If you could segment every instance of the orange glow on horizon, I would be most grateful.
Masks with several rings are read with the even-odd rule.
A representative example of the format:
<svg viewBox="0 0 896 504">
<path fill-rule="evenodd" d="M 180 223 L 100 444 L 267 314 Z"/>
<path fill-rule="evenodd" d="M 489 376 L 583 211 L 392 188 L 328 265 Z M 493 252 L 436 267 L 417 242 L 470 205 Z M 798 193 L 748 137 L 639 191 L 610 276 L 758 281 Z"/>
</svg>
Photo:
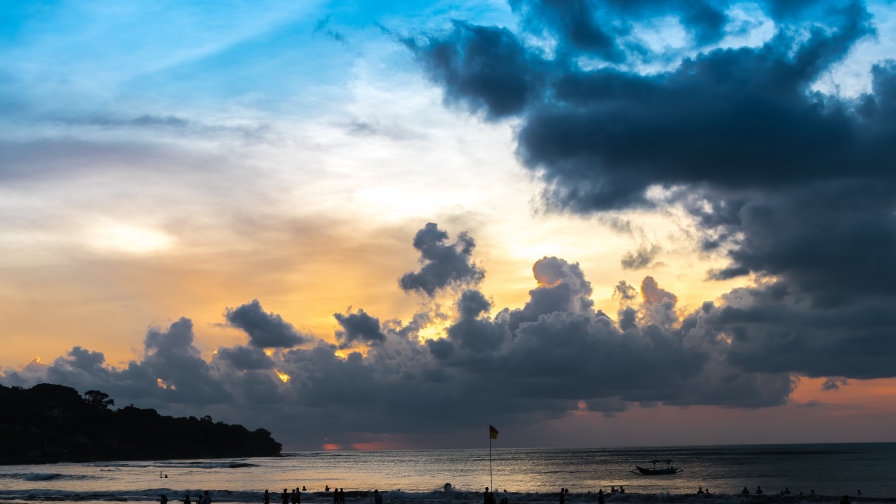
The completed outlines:
<svg viewBox="0 0 896 504">
<path fill-rule="evenodd" d="M 355 443 L 350 445 L 353 449 L 362 451 L 367 450 L 384 450 L 391 449 L 387 443 L 379 442 L 368 442 L 366 443 Z"/>
<path fill-rule="evenodd" d="M 334 451 L 339 450 L 341 449 L 341 445 L 330 443 L 326 443 L 322 445 L 322 449 L 326 451 Z"/>
</svg>

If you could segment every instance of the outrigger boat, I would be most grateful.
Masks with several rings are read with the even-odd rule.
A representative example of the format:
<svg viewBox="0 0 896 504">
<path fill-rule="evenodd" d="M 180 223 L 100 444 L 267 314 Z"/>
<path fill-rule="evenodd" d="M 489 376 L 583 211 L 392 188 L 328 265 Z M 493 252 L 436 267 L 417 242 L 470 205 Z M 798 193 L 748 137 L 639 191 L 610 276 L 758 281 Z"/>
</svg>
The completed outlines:
<svg viewBox="0 0 896 504">
<path fill-rule="evenodd" d="M 630 471 L 635 474 L 650 475 L 671 475 L 679 473 L 683 471 L 683 469 L 671 466 L 672 460 L 666 460 L 653 460 L 649 462 L 653 464 L 653 468 L 643 468 L 639 466 L 635 466 L 636 470 Z M 656 468 L 656 463 L 663 462 L 667 464 L 667 468 Z"/>
</svg>

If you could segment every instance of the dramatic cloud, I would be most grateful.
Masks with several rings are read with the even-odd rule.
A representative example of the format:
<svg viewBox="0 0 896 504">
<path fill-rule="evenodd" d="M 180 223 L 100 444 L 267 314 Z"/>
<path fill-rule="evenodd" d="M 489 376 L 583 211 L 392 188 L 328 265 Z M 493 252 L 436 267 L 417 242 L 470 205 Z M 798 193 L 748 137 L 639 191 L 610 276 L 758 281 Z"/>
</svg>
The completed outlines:
<svg viewBox="0 0 896 504">
<path fill-rule="evenodd" d="M 585 211 L 649 204 L 644 191 L 653 184 L 709 183 L 728 188 L 777 187 L 805 180 L 829 180 L 842 177 L 881 176 L 892 179 L 886 163 L 896 156 L 896 131 L 888 113 L 893 108 L 893 66 L 876 67 L 874 93 L 850 102 L 812 92 L 808 88 L 834 63 L 842 59 L 857 40 L 871 32 L 868 14 L 860 3 L 818 8 L 828 26 L 808 27 L 804 37 L 782 26 L 776 35 L 760 47 L 707 50 L 684 60 L 675 69 L 657 74 L 643 74 L 610 64 L 588 71 L 575 61 L 585 53 L 590 53 L 599 32 L 585 24 L 600 17 L 600 2 L 520 2 L 517 6 L 532 26 L 534 15 L 556 30 L 562 49 L 549 61 L 504 28 L 457 24 L 449 34 L 412 46 L 436 82 L 444 87 L 450 100 L 467 102 L 475 111 L 486 106 L 489 117 L 522 114 L 525 122 L 519 133 L 519 153 L 526 166 L 538 171 L 551 186 L 550 198 L 556 204 Z M 515 107 L 489 107 L 492 95 L 518 96 Z M 549 80 L 546 91 L 537 94 L 530 75 L 542 75 Z M 636 10 L 627 21 L 637 21 L 669 4 L 659 2 L 648 12 Z M 490 71 L 508 76 L 506 80 L 492 78 Z M 608 51 L 617 45 L 609 39 Z"/>
<path fill-rule="evenodd" d="M 407 325 L 393 319 L 383 322 L 362 310 L 333 315 L 341 328 L 335 333 L 336 345 L 318 339 L 302 347 L 266 351 L 258 346 L 219 347 L 208 362 L 195 346 L 191 320 L 182 318 L 165 330 L 151 326 L 144 339 L 144 356 L 120 368 L 108 365 L 102 353 L 77 347 L 48 366 L 33 365 L 3 374 L 2 382 L 19 386 L 44 381 L 106 391 L 122 405 L 132 401 L 166 410 L 213 411 L 216 418 L 269 425 L 278 436 L 295 446 L 317 448 L 324 438 L 350 440 L 372 435 L 421 435 L 469 428 L 480 422 L 483 408 L 504 425 L 525 425 L 540 419 L 559 418 L 582 409 L 613 415 L 633 405 L 708 405 L 738 408 L 758 408 L 785 404 L 794 389 L 797 376 L 824 376 L 826 390 L 846 385 L 848 379 L 893 376 L 896 341 L 891 336 L 896 318 L 884 303 L 871 312 L 846 307 L 823 312 L 773 284 L 738 289 L 689 313 L 678 308 L 676 295 L 662 288 L 653 277 L 644 278 L 639 291 L 623 281 L 614 288 L 620 307 L 615 319 L 594 307 L 591 285 L 579 265 L 556 257 L 543 257 L 532 266 L 536 284 L 523 308 L 493 310 L 493 303 L 478 289 L 461 290 L 455 301 L 456 316 L 446 329 L 446 338 L 421 340 L 419 331 L 444 315 L 419 313 Z M 256 302 L 225 312 L 228 320 L 245 307 L 291 328 L 284 320 L 265 313 Z M 296 417 L 302 420 L 302 430 L 289 428 Z M 446 240 L 442 231 L 435 243 Z"/>
<path fill-rule="evenodd" d="M 242 370 L 255 370 L 272 369 L 274 366 L 274 361 L 260 348 L 240 346 L 230 348 L 226 347 L 219 347 L 214 358 L 227 363 L 235 369 Z"/>
<path fill-rule="evenodd" d="M 864 38 L 874 33 L 873 19 L 861 2 L 761 2 L 762 14 L 776 29 L 750 43 L 723 42 L 738 30 L 726 2 L 594 1 L 557 2 L 518 0 L 511 3 L 522 24 L 519 33 L 500 27 L 456 23 L 450 31 L 408 42 L 432 80 L 444 89 L 446 100 L 494 120 L 518 117 L 517 153 L 523 164 L 545 181 L 544 201 L 549 209 L 589 214 L 612 210 L 674 205 L 685 209 L 696 222 L 702 251 L 729 258 L 729 265 L 706 273 L 712 281 L 743 277 L 755 287 L 729 292 L 725 308 L 707 305 L 699 317 L 702 328 L 729 342 L 724 361 L 750 372 L 769 373 L 794 372 L 815 376 L 896 376 L 896 323 L 888 314 L 896 300 L 896 138 L 896 63 L 885 59 L 871 67 L 871 90 L 852 98 L 818 92 L 814 86 Z M 634 35 L 631 27 L 671 16 L 692 36 L 678 49 L 656 49 Z M 675 297 L 647 278 L 641 288 L 644 304 L 637 319 L 664 327 L 675 326 Z M 621 258 L 625 270 L 650 266 L 659 250 L 642 248 Z M 621 283 L 614 295 L 622 302 L 632 299 L 629 286 Z M 635 314 L 621 311 L 619 326 L 635 324 Z M 515 97 L 509 104 L 497 101 L 496 96 Z M 513 85 L 491 75 L 505 74 Z"/>
<path fill-rule="evenodd" d="M 25 384 L 37 379 L 44 381 L 69 385 L 79 389 L 100 389 L 123 401 L 152 400 L 168 404 L 174 403 L 200 405 L 228 402 L 233 398 L 217 375 L 217 371 L 202 358 L 199 350 L 194 345 L 193 323 L 188 319 L 182 318 L 165 330 L 155 327 L 150 327 L 144 339 L 144 358 L 140 361 L 130 361 L 126 367 L 118 368 L 107 365 L 104 353 L 92 351 L 76 346 L 64 357 L 57 358 L 52 365 L 40 370 L 26 368 L 19 373 L 7 373 L 4 380 L 12 384 Z"/>
<path fill-rule="evenodd" d="M 363 309 L 359 309 L 355 314 L 350 313 L 346 314 L 335 313 L 334 317 L 343 329 L 336 332 L 336 338 L 341 342 L 340 347 L 347 348 L 357 343 L 362 343 L 370 345 L 374 345 L 384 342 L 386 337 L 381 331 L 380 322 L 378 318 L 372 317 L 366 313 Z"/>
<path fill-rule="evenodd" d="M 484 271 L 471 261 L 471 255 L 476 242 L 463 231 L 454 243 L 447 243 L 449 236 L 447 232 L 439 229 L 436 223 L 427 223 L 414 237 L 413 246 L 420 252 L 422 267 L 419 272 L 408 272 L 398 280 L 401 288 L 406 291 L 419 291 L 431 297 L 439 290 L 449 286 L 457 286 L 479 283 L 484 276 Z"/>
<path fill-rule="evenodd" d="M 273 313 L 268 313 L 264 311 L 258 299 L 233 309 L 227 308 L 225 316 L 228 323 L 248 333 L 250 345 L 262 348 L 288 348 L 308 342 L 310 338 L 301 334 L 290 324 L 284 321 L 280 315 Z"/>
</svg>

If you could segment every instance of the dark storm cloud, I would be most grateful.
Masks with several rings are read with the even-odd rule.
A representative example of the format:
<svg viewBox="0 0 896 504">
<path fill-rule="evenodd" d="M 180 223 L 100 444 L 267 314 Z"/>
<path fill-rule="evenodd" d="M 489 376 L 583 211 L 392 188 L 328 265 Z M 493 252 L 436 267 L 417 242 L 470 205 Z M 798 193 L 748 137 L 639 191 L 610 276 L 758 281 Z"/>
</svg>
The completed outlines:
<svg viewBox="0 0 896 504">
<path fill-rule="evenodd" d="M 728 256 L 729 264 L 706 273 L 709 279 L 753 278 L 758 282 L 754 289 L 733 291 L 728 297 L 747 301 L 719 308 L 707 303 L 701 310 L 702 328 L 731 342 L 724 361 L 755 373 L 793 372 L 816 376 L 882 377 L 896 375 L 896 324 L 886 313 L 896 305 L 896 98 L 896 62 L 880 61 L 871 68 L 871 91 L 851 99 L 812 91 L 812 85 L 849 53 L 859 39 L 874 33 L 871 17 L 861 2 L 762 1 L 762 9 L 776 23 L 776 33 L 759 46 L 722 49 L 711 47 L 725 33 L 727 2 L 513 1 L 514 11 L 522 21 L 520 34 L 496 27 L 460 24 L 413 47 L 431 79 L 444 89 L 447 98 L 493 119 L 518 116 L 517 153 L 523 165 L 539 174 L 545 182 L 544 198 L 548 208 L 583 213 L 669 204 L 683 206 L 698 223 L 702 251 Z M 637 72 L 639 61 L 660 61 L 668 56 L 633 46 L 627 31 L 632 22 L 675 16 L 695 37 L 691 54 L 666 72 Z M 665 329 L 676 324 L 675 297 L 647 282 L 641 288 L 648 310 L 620 311 L 619 325 L 626 327 L 649 320 Z M 621 262 L 627 270 L 643 267 L 655 259 L 648 248 L 628 253 Z M 525 41 L 545 30 L 556 39 L 552 55 Z M 481 69 L 500 69 L 516 77 L 514 86 L 506 87 Z M 667 187 L 669 196 L 662 202 L 645 196 L 649 186 Z M 488 105 L 503 91 L 515 98 L 513 107 Z M 616 294 L 621 301 L 632 296 L 625 287 Z M 584 56 L 598 63 L 586 68 L 579 63 Z"/>
<path fill-rule="evenodd" d="M 253 347 L 237 346 L 232 348 L 224 347 L 219 347 L 215 355 L 216 360 L 224 361 L 234 368 L 240 370 L 253 370 L 272 369 L 274 366 L 274 362 L 261 348 Z"/>
<path fill-rule="evenodd" d="M 355 313 L 342 314 L 336 313 L 334 317 L 343 329 L 336 332 L 336 337 L 340 342 L 341 348 L 347 348 L 352 346 L 357 343 L 361 343 L 371 345 L 379 344 L 385 341 L 386 337 L 381 330 L 380 320 L 367 314 L 362 308 Z"/>
<path fill-rule="evenodd" d="M 437 291 L 446 287 L 479 283 L 484 276 L 484 271 L 472 261 L 471 256 L 476 242 L 465 232 L 460 233 L 454 243 L 448 243 L 449 235 L 434 223 L 428 223 L 414 236 L 413 245 L 421 254 L 420 261 L 423 265 L 418 272 L 408 272 L 399 279 L 399 284 L 404 291 L 418 291 L 432 297 Z"/>
<path fill-rule="evenodd" d="M 192 320 L 181 318 L 165 331 L 155 328 L 149 328 L 144 343 L 145 355 L 141 365 L 146 367 L 154 376 L 173 387 L 168 391 L 172 396 L 172 402 L 220 402 L 228 400 L 230 395 L 219 380 L 215 379 L 207 362 L 201 358 L 200 352 L 193 344 L 194 337 Z"/>
<path fill-rule="evenodd" d="M 529 102 L 537 97 L 543 80 L 541 73 L 543 69 L 538 58 L 530 55 L 511 32 L 503 28 L 480 27 L 457 22 L 453 31 L 447 37 L 440 39 L 429 39 L 423 47 L 412 40 L 405 41 L 407 45 L 419 54 L 425 67 L 433 79 L 446 84 L 446 102 L 466 104 L 471 110 L 484 112 L 489 117 L 498 118 L 521 112 Z"/>
<path fill-rule="evenodd" d="M 181 318 L 165 330 L 153 326 L 148 330 L 144 339 L 144 358 L 140 361 L 132 361 L 122 368 L 108 367 L 103 353 L 90 351 L 77 346 L 70 351 L 67 356 L 58 358 L 46 370 L 46 381 L 70 385 L 80 389 L 100 389 L 116 397 L 129 400 L 138 399 L 154 400 L 169 404 L 174 403 L 204 405 L 230 401 L 231 395 L 217 376 L 217 372 L 201 357 L 200 352 L 193 344 L 193 325 L 189 319 Z"/>
<path fill-rule="evenodd" d="M 877 67 L 874 93 L 851 103 L 807 91 L 810 84 L 848 52 L 854 42 L 871 31 L 864 6 L 854 2 L 840 8 L 828 7 L 826 19 L 833 26 L 811 28 L 807 40 L 797 41 L 789 30 L 782 30 L 762 47 L 710 51 L 685 60 L 674 71 L 645 75 L 609 67 L 591 71 L 581 70 L 565 53 L 550 61 L 539 58 L 506 29 L 458 24 L 451 33 L 414 48 L 434 80 L 443 86 L 450 100 L 464 101 L 494 117 L 523 113 L 525 123 L 518 136 L 520 154 L 526 165 L 541 172 L 552 188 L 551 198 L 558 204 L 585 211 L 644 204 L 643 191 L 652 184 L 708 183 L 729 187 L 779 186 L 794 182 L 888 173 L 885 163 L 896 155 L 896 130 L 885 111 L 892 108 L 891 68 Z M 576 26 L 588 18 L 578 13 L 590 3 L 569 1 L 527 8 L 528 16 L 564 19 Z M 550 78 L 549 92 L 536 93 L 531 74 Z M 560 42 L 578 46 L 572 33 L 584 30 L 562 29 Z M 489 77 L 487 70 L 502 74 L 512 83 Z M 514 97 L 512 107 L 491 97 Z M 659 4 L 675 10 L 675 2 Z"/>
<path fill-rule="evenodd" d="M 300 333 L 290 324 L 283 320 L 281 316 L 272 312 L 268 313 L 264 311 L 259 301 L 257 299 L 238 307 L 226 309 L 225 318 L 229 324 L 246 332 L 249 337 L 250 345 L 262 348 L 288 348 L 308 342 L 310 338 Z"/>
<path fill-rule="evenodd" d="M 896 222 L 894 218 L 896 186 L 887 182 L 853 181 L 815 183 L 778 192 L 758 195 L 738 207 L 737 218 L 707 225 L 707 229 L 723 236 L 722 243 L 729 245 L 730 266 L 710 275 L 722 279 L 751 273 L 771 275 L 782 281 L 779 287 L 808 295 L 813 303 L 823 306 L 835 306 L 895 295 L 896 280 Z"/>
<path fill-rule="evenodd" d="M 755 288 L 739 288 L 723 296 L 725 306 L 709 305 L 701 318 L 704 330 L 728 342 L 727 361 L 749 371 L 763 373 L 790 372 L 813 377 L 838 377 L 864 379 L 896 376 L 896 366 L 893 358 L 896 353 L 896 340 L 893 336 L 896 325 L 892 298 L 882 298 L 832 307 L 817 307 L 804 295 L 791 293 L 774 284 Z"/>
<path fill-rule="evenodd" d="M 619 23 L 619 19 L 628 20 L 675 14 L 694 38 L 698 45 L 712 44 L 722 38 L 724 26 L 727 20 L 722 3 L 697 0 L 549 0 L 511 0 L 512 9 L 522 17 L 524 26 L 531 32 L 536 33 L 546 30 L 550 32 L 558 39 L 559 51 L 563 53 L 583 53 L 611 61 L 624 60 L 626 50 L 644 50 L 619 39 L 632 31 L 629 23 Z"/>
</svg>

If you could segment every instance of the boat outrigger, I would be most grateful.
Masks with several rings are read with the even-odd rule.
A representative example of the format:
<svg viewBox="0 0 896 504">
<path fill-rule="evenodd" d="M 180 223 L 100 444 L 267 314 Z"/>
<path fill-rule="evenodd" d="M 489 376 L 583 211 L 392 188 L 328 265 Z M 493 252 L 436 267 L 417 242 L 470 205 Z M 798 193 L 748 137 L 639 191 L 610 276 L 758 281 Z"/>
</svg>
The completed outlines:
<svg viewBox="0 0 896 504">
<path fill-rule="evenodd" d="M 635 466 L 636 470 L 630 471 L 635 474 L 650 475 L 671 475 L 679 473 L 683 471 L 681 468 L 677 468 L 671 465 L 673 461 L 668 459 L 666 460 L 653 460 L 649 462 L 653 464 L 653 468 L 643 468 L 639 466 Z M 664 468 L 657 468 L 656 464 L 661 462 L 666 463 L 668 467 Z"/>
</svg>

